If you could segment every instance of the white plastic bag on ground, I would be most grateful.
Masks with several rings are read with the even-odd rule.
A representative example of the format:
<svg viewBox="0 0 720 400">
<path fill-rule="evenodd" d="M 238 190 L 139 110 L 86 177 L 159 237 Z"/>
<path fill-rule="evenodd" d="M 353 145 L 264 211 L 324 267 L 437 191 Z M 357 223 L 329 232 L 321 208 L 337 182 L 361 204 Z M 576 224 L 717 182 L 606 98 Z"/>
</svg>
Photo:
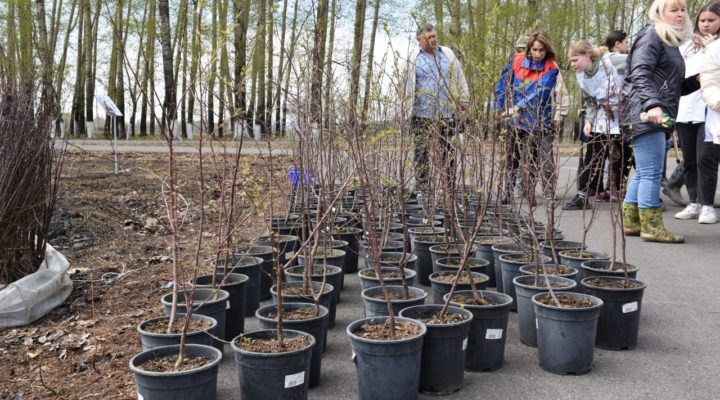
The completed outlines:
<svg viewBox="0 0 720 400">
<path fill-rule="evenodd" d="M 0 329 L 10 327 L 26 325 L 42 317 L 66 300 L 72 291 L 73 283 L 66 274 L 69 267 L 69 262 L 61 253 L 48 244 L 46 248 L 45 258 L 38 271 L 12 283 L 0 291 Z"/>
</svg>

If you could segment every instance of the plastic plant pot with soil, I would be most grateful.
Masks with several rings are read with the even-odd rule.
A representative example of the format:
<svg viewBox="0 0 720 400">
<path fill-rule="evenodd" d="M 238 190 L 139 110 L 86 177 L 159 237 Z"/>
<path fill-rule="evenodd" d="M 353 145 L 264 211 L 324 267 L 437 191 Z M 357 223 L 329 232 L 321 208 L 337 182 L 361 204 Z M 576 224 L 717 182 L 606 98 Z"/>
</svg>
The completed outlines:
<svg viewBox="0 0 720 400">
<path fill-rule="evenodd" d="M 580 273 L 576 268 L 560 264 L 561 265 L 551 264 L 546 264 L 544 271 L 542 266 L 537 266 L 533 264 L 528 264 L 520 267 L 520 275 L 536 275 L 545 276 L 544 272 L 547 271 L 547 275 L 572 279 L 577 283 L 576 290 L 580 288 Z"/>
<path fill-rule="evenodd" d="M 184 322 L 186 317 L 185 314 L 177 314 L 175 326 L 173 332 L 167 334 L 167 325 L 169 322 L 169 316 L 158 317 L 143 321 L 137 326 L 137 330 L 140 336 L 143 350 L 144 351 L 159 347 L 176 345 L 180 344 Z M 198 314 L 193 314 L 191 319 L 192 321 L 186 335 L 185 344 L 197 344 L 211 346 L 213 345 L 213 337 L 210 335 L 215 335 L 217 321 L 213 318 Z"/>
<path fill-rule="evenodd" d="M 226 308 L 225 329 L 224 338 L 231 338 L 236 336 L 244 331 L 244 323 L 246 311 L 245 302 L 247 285 L 249 278 L 245 275 L 236 273 L 232 273 L 227 275 L 219 274 L 215 274 L 215 285 L 221 289 L 227 291 L 229 295 L 229 308 Z M 195 282 L 198 288 L 212 288 L 213 279 L 212 275 L 201 276 L 196 278 Z"/>
<path fill-rule="evenodd" d="M 224 340 L 226 311 L 229 306 L 229 292 L 219 289 L 196 288 L 192 298 L 193 313 L 203 315 L 209 316 L 217 321 L 216 333 L 219 338 Z M 186 296 L 190 296 L 190 291 L 182 291 L 177 293 L 177 303 L 176 313 L 187 313 Z M 172 292 L 161 298 L 165 314 L 170 315 L 172 308 Z M 224 347 L 223 341 L 215 340 L 213 346 L 222 352 Z"/>
<path fill-rule="evenodd" d="M 456 272 L 460 266 L 461 262 L 461 258 L 455 257 L 441 258 L 437 262 L 438 271 L 443 272 Z M 475 258 L 467 258 L 465 267 L 469 268 L 473 272 L 481 273 L 489 276 L 488 273 L 488 269 L 489 261 L 483 259 Z"/>
<path fill-rule="evenodd" d="M 395 317 L 395 326 L 388 326 L 388 317 L 372 317 L 355 321 L 347 327 L 346 332 L 351 341 L 354 362 L 356 370 L 358 399 L 365 400 L 391 399 L 396 400 L 416 400 L 418 392 L 423 343 L 427 330 L 425 324 L 411 319 Z M 395 338 L 391 337 L 389 329 L 395 330 Z"/>
<path fill-rule="evenodd" d="M 264 260 L 261 265 L 260 278 L 260 292 L 259 299 L 264 300 L 270 298 L 269 288 L 272 286 L 274 278 L 274 255 L 278 250 L 269 246 L 254 245 L 256 246 L 243 246 L 238 248 L 236 252 L 241 254 L 259 257 Z"/>
<path fill-rule="evenodd" d="M 504 292 L 504 287 L 502 275 L 502 266 L 499 257 L 503 254 L 520 253 L 525 251 L 526 247 L 520 245 L 513 242 L 505 243 L 498 244 L 491 246 L 493 254 L 493 263 L 495 274 L 496 286 L 496 290 L 501 293 Z"/>
<path fill-rule="evenodd" d="M 639 269 L 635 264 L 625 263 L 618 261 L 614 261 L 607 259 L 609 260 L 595 260 L 583 261 L 579 269 L 580 270 L 581 280 L 588 277 L 597 276 L 606 276 L 625 277 L 627 269 L 627 278 L 636 279 Z"/>
<path fill-rule="evenodd" d="M 377 275 L 377 271 L 373 268 L 366 268 L 357 272 L 361 283 L 361 289 L 364 290 L 373 287 L 380 286 L 380 282 Z M 381 275 L 386 285 L 402 285 L 402 272 L 400 268 L 396 267 L 381 267 L 380 270 Z M 404 272 L 406 282 L 408 286 L 412 286 L 414 284 L 414 280 L 416 276 L 416 271 L 409 269 L 405 269 Z"/>
<path fill-rule="evenodd" d="M 506 253 L 499 256 L 500 263 L 502 272 L 503 290 L 502 292 L 511 296 L 514 302 L 511 306 L 511 311 L 516 311 L 516 307 L 515 305 L 517 301 L 513 279 L 522 274 L 519 270 L 521 266 L 533 262 L 540 266 L 544 263 L 546 264 L 551 262 L 551 258 L 543 255 L 537 255 L 533 261 L 534 257 L 525 253 Z"/>
<path fill-rule="evenodd" d="M 425 290 L 414 287 L 408 287 L 408 296 L 406 297 L 402 286 L 387 285 L 386 288 L 390 297 L 391 307 L 394 315 L 398 315 L 401 310 L 411 306 L 424 304 L 427 294 Z M 363 290 L 361 294 L 364 306 L 365 316 L 368 318 L 388 315 L 388 305 L 381 286 L 377 286 Z"/>
<path fill-rule="evenodd" d="M 514 281 L 516 292 L 519 334 L 520 342 L 528 346 L 537 347 L 537 329 L 535 311 L 531 298 L 538 293 L 544 293 L 549 290 L 547 286 L 548 282 L 552 285 L 554 291 L 559 292 L 573 291 L 577 285 L 575 281 L 571 279 L 552 276 L 546 278 L 542 276 L 539 277 L 527 275 L 515 277 Z"/>
<path fill-rule="evenodd" d="M 550 293 L 538 293 L 531 298 L 534 306 L 537 320 L 537 338 L 538 356 L 540 367 L 552 373 L 580 375 L 589 372 L 592 368 L 598 321 L 603 301 L 597 297 L 573 292 L 555 293 L 561 304 L 556 304 Z"/>
<path fill-rule="evenodd" d="M 400 313 L 401 317 L 414 319 L 424 323 L 427 327 L 427 331 L 422 348 L 422 356 L 419 389 L 420 393 L 435 395 L 447 395 L 462 389 L 469 333 L 473 315 L 470 311 L 457 307 L 449 306 L 443 316 L 439 315 L 444 306 L 440 304 L 414 306 L 403 309 Z"/>
<path fill-rule="evenodd" d="M 506 294 L 489 291 L 479 291 L 477 299 L 471 290 L 455 291 L 451 300 L 450 305 L 468 310 L 473 314 L 473 318 L 468 336 L 468 343 L 465 370 L 476 372 L 492 371 L 500 369 L 503 365 L 507 332 L 507 326 L 512 298 Z M 444 296 L 444 300 L 448 299 L 449 293 Z"/>
<path fill-rule="evenodd" d="M 494 253 L 491 247 L 497 244 L 503 244 L 512 243 L 512 240 L 506 236 L 502 237 L 496 236 L 498 237 L 483 237 L 476 239 L 475 243 L 478 247 L 475 257 L 482 260 L 487 260 L 489 264 L 486 269 L 486 273 L 489 277 L 488 286 L 497 288 L 498 292 L 502 292 L 502 283 L 501 276 L 496 275 L 496 269 L 494 261 Z M 497 269 L 501 268 L 498 264 Z"/>
<path fill-rule="evenodd" d="M 228 260 L 230 267 L 225 267 L 225 259 L 220 259 L 218 263 L 219 264 L 218 271 L 223 274 L 234 273 L 239 273 L 248 277 L 248 281 L 246 287 L 245 310 L 245 316 L 252 316 L 259 307 L 260 301 L 261 275 L 261 267 L 263 259 L 253 256 L 248 256 L 235 254 L 232 258 Z"/>
<path fill-rule="evenodd" d="M 560 263 L 560 259 L 559 252 L 567 250 L 585 250 L 587 246 L 580 242 L 564 240 L 556 240 L 554 241 L 543 241 L 539 243 L 541 251 L 545 256 L 553 257 L 554 252 L 555 256 L 552 261 Z"/>
<path fill-rule="evenodd" d="M 445 294 L 449 293 L 452 287 L 457 274 L 456 272 L 445 272 L 439 271 L 430 275 L 432 298 L 434 304 L 443 304 Z M 488 276 L 480 273 L 472 272 L 472 279 L 475 285 L 476 289 L 483 290 L 487 288 Z M 456 290 L 472 290 L 469 277 L 468 278 L 467 272 L 463 271 L 459 278 Z"/>
<path fill-rule="evenodd" d="M 177 359 L 180 346 L 176 345 L 159 347 L 144 351 L 134 356 L 129 362 L 129 366 L 133 373 L 137 389 L 138 398 L 158 400 L 212 400 L 216 399 L 218 367 L 222 359 L 222 352 L 214 347 L 195 344 L 186 344 L 184 362 L 180 370 L 174 370 L 174 364 Z"/>
<path fill-rule="evenodd" d="M 320 384 L 321 374 L 321 364 L 324 345 L 327 334 L 327 330 L 328 310 L 323 306 L 304 303 L 287 303 L 283 305 L 283 325 L 284 329 L 290 329 L 307 333 L 313 335 L 316 343 L 312 351 L 311 364 L 309 378 L 309 386 L 314 387 Z M 274 329 L 277 325 L 278 318 L 276 305 L 269 305 L 263 307 L 256 312 L 259 324 L 262 329 Z"/>
<path fill-rule="evenodd" d="M 584 293 L 600 298 L 604 303 L 599 315 L 596 343 L 596 347 L 612 350 L 628 350 L 637 348 L 642 300 L 646 284 L 638 280 L 618 277 L 590 277 L 582 280 L 582 284 Z"/>
<path fill-rule="evenodd" d="M 317 345 L 313 335 L 304 332 L 288 329 L 283 329 L 283 346 L 278 339 L 278 331 L 273 329 L 267 329 L 244 333 L 233 339 L 232 346 L 235 356 L 239 385 L 239 397 L 243 399 L 306 399 L 308 394 L 312 349 Z"/>
<path fill-rule="evenodd" d="M 580 269 L 582 262 L 592 260 L 609 260 L 610 256 L 598 252 L 583 250 L 568 250 L 559 252 L 560 262 L 562 264 Z"/>
</svg>

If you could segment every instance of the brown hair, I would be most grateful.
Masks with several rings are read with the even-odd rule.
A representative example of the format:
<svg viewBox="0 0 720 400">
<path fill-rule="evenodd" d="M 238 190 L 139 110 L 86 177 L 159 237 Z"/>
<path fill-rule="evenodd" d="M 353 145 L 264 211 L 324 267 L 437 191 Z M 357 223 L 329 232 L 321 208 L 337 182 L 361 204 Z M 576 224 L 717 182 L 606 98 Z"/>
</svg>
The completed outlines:
<svg viewBox="0 0 720 400">
<path fill-rule="evenodd" d="M 607 51 L 607 47 L 593 48 L 591 43 L 586 40 L 580 40 L 571 45 L 568 51 L 568 56 L 570 57 L 574 56 L 589 55 L 592 61 L 595 61 L 601 58 L 603 54 Z"/>
<path fill-rule="evenodd" d="M 699 29 L 700 15 L 705 12 L 711 12 L 720 18 L 720 2 L 714 1 L 704 5 L 703 7 L 698 10 L 694 23 L 694 31 L 695 35 L 693 39 L 693 44 L 697 47 L 704 47 L 703 41 L 699 35 Z M 716 35 L 720 32 L 715 32 L 712 34 Z"/>
<path fill-rule="evenodd" d="M 556 53 L 554 52 L 551 40 L 549 36 L 546 32 L 542 31 L 536 31 L 529 36 L 527 42 L 527 46 L 525 50 L 525 54 L 529 59 L 531 56 L 531 48 L 536 41 L 540 42 L 544 47 L 546 51 L 546 55 L 545 60 L 556 60 Z"/>
</svg>

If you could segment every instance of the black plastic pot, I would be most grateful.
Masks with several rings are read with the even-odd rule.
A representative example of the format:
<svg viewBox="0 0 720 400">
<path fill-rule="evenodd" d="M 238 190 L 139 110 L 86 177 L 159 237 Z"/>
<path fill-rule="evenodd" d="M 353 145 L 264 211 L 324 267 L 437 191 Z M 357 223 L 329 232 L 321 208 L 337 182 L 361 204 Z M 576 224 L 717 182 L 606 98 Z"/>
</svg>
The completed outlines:
<svg viewBox="0 0 720 400">
<path fill-rule="evenodd" d="M 436 304 L 442 304 L 444 296 L 449 293 L 452 287 L 452 283 L 439 280 L 438 277 L 443 276 L 447 277 L 448 276 L 452 277 L 456 276 L 456 273 L 444 271 L 439 271 L 430 275 L 431 287 L 433 303 Z M 487 275 L 473 272 L 472 275 L 476 289 L 483 290 L 487 288 L 487 283 L 489 279 Z M 458 283 L 456 286 L 456 290 L 472 290 L 470 283 Z"/>
<path fill-rule="evenodd" d="M 137 326 L 137 330 L 140 335 L 143 351 L 159 347 L 175 345 L 180 344 L 181 333 L 159 333 L 147 331 L 145 327 L 150 324 L 160 320 L 169 320 L 169 316 L 164 316 L 143 321 Z M 191 331 L 186 332 L 185 344 L 197 344 L 211 346 L 213 345 L 213 337 L 207 333 L 214 335 L 217 325 L 217 321 L 213 318 L 204 315 L 196 314 L 192 314 L 191 320 L 197 320 L 207 321 L 212 324 L 207 330 Z M 185 314 L 176 314 L 176 323 L 184 321 Z"/>
<path fill-rule="evenodd" d="M 355 334 L 366 323 L 382 324 L 388 317 L 373 317 L 352 322 L 346 329 L 346 333 L 350 337 L 356 371 L 358 400 L 367 400 L 389 399 L 398 400 L 416 400 L 418 391 L 423 342 L 427 329 L 425 325 L 417 321 L 398 317 L 396 322 L 409 322 L 417 325 L 420 329 L 420 333 L 415 337 L 398 340 L 371 340 Z"/>
<path fill-rule="evenodd" d="M 229 293 L 223 290 L 219 289 L 196 288 L 193 299 L 193 313 L 208 316 L 214 318 L 217 322 L 216 332 L 219 339 L 224 339 L 226 310 L 229 305 Z M 187 313 L 186 303 L 186 292 L 181 292 L 178 292 L 178 302 L 176 312 L 184 314 Z M 172 292 L 161 298 L 165 314 L 170 315 L 172 308 Z M 214 340 L 214 347 L 223 352 L 224 345 L 222 341 Z"/>
<path fill-rule="evenodd" d="M 431 255 L 433 272 L 439 272 L 439 267 L 437 266 L 437 262 L 439 259 L 451 257 L 461 257 L 464 250 L 465 246 L 464 244 L 438 244 L 429 248 Z M 469 250 L 469 257 L 475 257 L 475 251 L 477 250 L 477 246 L 473 244 Z"/>
<path fill-rule="evenodd" d="M 447 395 L 462 389 L 468 341 L 468 334 L 470 330 L 473 315 L 470 311 L 457 307 L 450 306 L 447 310 L 447 314 L 455 314 L 463 317 L 462 321 L 444 324 L 437 324 L 425 323 L 427 330 L 422 348 L 422 356 L 419 389 L 420 393 L 435 395 Z M 402 309 L 399 316 L 419 320 L 431 317 L 442 309 L 444 305 L 420 305 Z"/>
<path fill-rule="evenodd" d="M 632 264 L 615 261 L 615 269 L 611 270 L 609 269 L 613 261 L 609 260 L 591 260 L 582 262 L 580 268 L 579 268 L 581 279 L 594 276 L 606 276 L 625 277 L 625 272 L 623 266 L 624 264 L 626 266 L 628 277 L 632 279 L 636 279 L 639 268 Z"/>
<path fill-rule="evenodd" d="M 325 307 L 329 310 L 328 327 L 332 328 L 335 322 L 336 306 L 334 307 L 335 302 L 333 300 L 334 296 L 333 292 L 334 288 L 331 284 L 325 283 L 325 288 L 319 300 L 319 304 Z M 304 286 L 302 281 L 300 282 L 287 282 L 282 284 L 283 292 L 283 302 L 293 302 L 314 304 L 314 299 L 309 295 L 305 296 L 288 294 L 284 289 L 291 287 L 295 288 Z M 270 290 L 272 295 L 273 303 L 277 304 L 277 285 L 273 285 Z M 318 293 L 323 283 L 319 282 L 311 282 L 313 291 Z"/>
<path fill-rule="evenodd" d="M 244 350 L 238 347 L 236 342 L 244 340 L 269 339 L 277 336 L 277 330 L 260 330 L 246 333 L 235 338 L 232 343 L 240 386 L 239 395 L 240 399 L 307 399 L 312 350 L 317 345 L 312 334 L 284 328 L 283 333 L 285 339 L 305 335 L 310 341 L 310 345 L 302 349 L 280 353 L 261 353 Z"/>
<path fill-rule="evenodd" d="M 563 269 L 567 269 L 570 271 L 566 273 L 556 274 L 551 273 L 550 276 L 556 276 L 570 279 L 574 280 L 577 284 L 576 289 L 579 293 L 580 285 L 580 275 L 578 269 L 564 265 L 559 266 Z M 520 266 L 520 275 L 536 275 L 535 270 L 536 266 L 532 264 Z M 549 263 L 545 265 L 548 268 L 553 268 L 557 265 Z M 540 269 L 540 276 L 546 276 L 542 272 L 542 267 L 538 266 Z"/>
<path fill-rule="evenodd" d="M 235 254 L 230 261 L 231 268 L 224 268 L 224 259 L 219 260 L 219 271 L 225 273 L 239 273 L 248 277 L 248 281 L 246 285 L 245 304 L 245 316 L 252 316 L 259 307 L 260 299 L 261 273 L 261 267 L 263 260 L 258 257 Z"/>
<path fill-rule="evenodd" d="M 446 230 L 442 227 L 420 226 L 412 226 L 408 225 L 408 234 L 410 241 L 411 251 L 414 252 L 415 248 L 415 238 L 423 236 L 441 236 L 446 234 Z"/>
<path fill-rule="evenodd" d="M 301 229 L 301 214 L 291 214 L 287 217 L 284 216 L 280 217 L 266 217 L 266 221 L 270 224 L 270 229 L 275 232 L 281 235 L 288 235 L 299 236 Z"/>
<path fill-rule="evenodd" d="M 418 236 L 414 238 L 415 248 L 415 254 L 417 257 L 416 266 L 416 270 L 418 274 L 418 281 L 421 285 L 430 286 L 429 276 L 433 271 L 433 265 L 432 256 L 429 249 L 433 246 L 442 243 L 446 240 L 443 236 L 433 235 L 426 236 Z"/>
<path fill-rule="evenodd" d="M 403 252 L 405 244 L 401 241 L 397 241 L 387 240 L 384 244 L 380 249 L 381 253 L 384 252 Z M 359 242 L 360 250 L 360 254 L 363 258 L 367 259 L 369 252 L 369 247 L 370 245 L 368 241 L 362 240 Z M 364 266 L 367 267 L 367 265 Z"/>
<path fill-rule="evenodd" d="M 537 322 L 538 354 L 540 366 L 547 371 L 559 374 L 572 374 L 579 375 L 591 371 L 599 316 L 603 301 L 597 297 L 571 292 L 567 292 L 562 295 L 591 300 L 592 306 L 585 308 L 564 308 L 542 304 L 539 300 L 550 294 L 544 293 L 537 293 L 532 299 L 534 305 Z"/>
<path fill-rule="evenodd" d="M 284 266 L 287 261 L 287 253 L 294 252 L 299 248 L 299 237 L 294 235 L 281 235 L 277 234 L 272 236 L 266 235 L 259 237 L 256 242 L 257 245 L 273 247 L 277 249 L 281 266 Z M 293 264 L 298 263 L 296 258 Z"/>
<path fill-rule="evenodd" d="M 440 258 L 436 264 L 439 272 L 455 272 L 458 270 L 461 259 L 457 257 Z M 484 274 L 489 276 L 487 273 L 489 262 L 486 260 L 475 258 L 467 258 L 467 262 L 465 267 L 469 267 L 472 272 L 476 272 Z"/>
<path fill-rule="evenodd" d="M 373 287 L 381 286 L 379 280 L 375 275 L 375 269 L 365 268 L 357 272 L 361 283 L 361 289 L 364 290 Z M 416 276 L 416 272 L 410 269 L 405 269 L 405 279 L 408 286 L 412 286 L 414 284 L 414 280 Z M 402 285 L 402 277 L 396 278 L 385 278 L 384 281 L 386 285 Z M 394 267 L 381 267 L 381 273 L 394 272 L 400 275 L 400 268 Z M 373 274 L 373 276 L 369 276 L 368 274 Z"/>
<path fill-rule="evenodd" d="M 568 250 L 559 252 L 560 263 L 566 265 L 580 269 L 581 263 L 585 261 L 604 260 L 609 260 L 610 256 L 602 254 L 602 253 L 584 250 L 583 252 L 591 255 L 587 257 L 579 257 L 573 256 L 567 253 L 573 252 L 578 250 Z"/>
<path fill-rule="evenodd" d="M 314 264 L 314 272 L 311 277 L 311 280 L 317 282 L 322 282 L 324 275 L 327 283 L 328 283 L 334 287 L 339 287 L 341 278 L 343 272 L 342 268 L 330 265 L 326 265 Z M 296 266 L 285 269 L 286 278 L 288 282 L 302 282 L 305 266 Z M 336 304 L 340 302 L 340 291 L 334 290 L 333 293 L 335 297 L 334 302 Z M 323 273 L 326 267 L 327 269 L 327 274 Z M 315 269 L 320 269 L 320 271 L 315 271 Z"/>
<path fill-rule="evenodd" d="M 222 274 L 216 274 L 216 287 L 219 283 L 219 288 L 228 292 L 229 296 L 229 306 L 226 310 L 224 338 L 231 338 L 236 336 L 244 331 L 244 321 L 246 313 L 245 301 L 247 284 L 249 279 L 246 275 L 235 273 L 231 273 L 226 276 Z M 201 276 L 196 278 L 197 287 L 206 288 L 212 288 L 212 275 Z"/>
<path fill-rule="evenodd" d="M 496 271 L 500 269 L 500 265 L 495 266 L 495 262 L 494 253 L 491 247 L 497 244 L 512 243 L 511 239 L 506 239 L 501 243 L 496 243 L 501 240 L 500 237 L 490 237 L 486 238 L 482 238 L 474 242 L 479 247 L 476 251 L 476 258 L 488 261 L 488 265 L 486 269 L 486 273 L 489 277 L 488 287 L 495 287 L 498 292 L 502 292 L 502 284 L 501 275 L 497 275 Z"/>
<path fill-rule="evenodd" d="M 313 345 L 309 378 L 309 386 L 314 387 L 320 384 L 322 357 L 324 350 L 327 331 L 328 309 L 322 306 L 318 306 L 319 310 L 318 316 L 305 320 L 293 320 L 283 319 L 283 328 L 304 332 L 312 335 L 315 340 L 315 347 Z M 273 313 L 277 313 L 277 309 L 276 305 L 268 305 L 259 309 L 256 314 L 261 329 L 277 329 L 277 318 L 270 318 L 269 315 Z M 315 305 L 304 303 L 288 303 L 283 305 L 283 309 L 287 311 L 295 309 L 306 308 L 315 308 Z"/>
<path fill-rule="evenodd" d="M 275 274 L 274 273 L 274 259 L 273 255 L 276 250 L 269 246 L 263 246 L 257 245 L 255 246 L 244 246 L 237 249 L 237 252 L 241 254 L 255 256 L 263 259 L 263 263 L 261 264 L 260 283 L 260 300 L 264 300 L 270 298 L 270 294 L 269 289 L 273 284 Z"/>
<path fill-rule="evenodd" d="M 359 241 L 362 233 L 362 229 L 354 227 L 344 227 L 335 229 L 332 233 L 333 237 L 347 242 L 347 246 L 343 249 L 346 253 L 343 266 L 344 273 L 351 273 L 357 271 L 359 258 Z"/>
<path fill-rule="evenodd" d="M 314 264 L 326 264 L 338 267 L 342 269 L 344 264 L 345 255 L 346 255 L 345 251 L 334 248 L 328 249 L 317 249 L 323 252 L 317 252 L 314 256 Z M 298 254 L 298 265 L 306 265 L 306 257 L 302 254 Z M 341 291 L 344 286 L 344 274 L 340 274 L 340 285 L 336 286 L 336 290 Z"/>
<path fill-rule="evenodd" d="M 376 297 L 383 294 L 382 287 L 378 286 L 369 288 L 362 291 L 361 296 L 363 300 L 365 315 L 366 318 L 375 317 L 388 316 L 387 302 L 384 298 L 380 299 Z M 408 287 L 409 299 L 391 299 L 391 307 L 395 316 L 403 309 L 412 306 L 424 304 L 427 292 L 422 289 L 412 287 Z M 391 296 L 394 294 L 402 295 L 404 292 L 402 286 L 394 286 L 390 285 L 386 287 Z"/>
<path fill-rule="evenodd" d="M 401 263 L 404 263 L 406 269 L 416 270 L 417 264 L 417 256 L 413 254 L 409 253 L 397 252 L 389 252 L 383 251 L 380 255 L 380 265 L 383 267 L 399 267 Z M 374 268 L 374 263 L 372 262 L 370 257 L 365 257 L 365 264 L 367 268 Z"/>
<path fill-rule="evenodd" d="M 177 355 L 179 351 L 179 345 L 159 347 L 137 354 L 129 361 L 129 366 L 133 373 L 137 388 L 138 398 L 157 400 L 212 400 L 216 398 L 218 368 L 222 358 L 222 352 L 213 347 L 195 344 L 185 344 L 186 357 L 202 357 L 211 361 L 201 367 L 185 371 L 171 372 L 153 372 L 145 371 L 141 368 L 144 363 L 156 359 Z"/>
<path fill-rule="evenodd" d="M 465 370 L 478 372 L 499 370 L 503 365 L 507 331 L 507 326 L 512 298 L 506 294 L 489 291 L 481 291 L 482 295 L 496 303 L 492 305 L 485 305 L 463 304 L 452 300 L 451 305 L 464 308 L 473 313 L 473 318 L 468 336 L 468 343 Z M 473 296 L 473 291 L 457 291 L 455 295 Z M 449 292 L 444 299 L 448 298 Z"/>
<path fill-rule="evenodd" d="M 625 350 L 634 349 L 637 345 L 642 299 L 646 283 L 633 279 L 629 280 L 639 287 L 626 289 L 618 288 L 608 288 L 592 285 L 590 281 L 598 277 L 590 277 L 582 280 L 583 289 L 584 293 L 601 299 L 604 304 L 600 312 L 597 329 L 596 346 L 604 349 L 617 350 Z M 612 277 L 602 277 L 603 280 L 616 281 L 624 281 L 626 278 Z"/>
<path fill-rule="evenodd" d="M 553 257 L 553 253 L 556 255 L 553 259 L 554 262 L 560 262 L 560 257 L 559 255 L 560 251 L 571 250 L 585 250 L 587 246 L 580 242 L 573 241 L 559 240 L 553 241 L 543 241 L 539 243 L 541 251 L 545 256 Z"/>
<path fill-rule="evenodd" d="M 508 243 L 497 244 L 492 246 L 491 247 L 493 254 L 493 264 L 495 272 L 496 288 L 497 292 L 504 292 L 504 285 L 502 275 L 502 268 L 499 257 L 503 254 L 507 254 L 514 253 L 523 252 L 523 247 L 517 244 L 512 242 Z"/>
<path fill-rule="evenodd" d="M 513 300 L 513 304 L 511 306 L 511 311 L 517 311 L 516 305 L 517 301 L 516 297 L 515 288 L 513 282 L 514 278 L 521 275 L 519 268 L 528 263 L 528 260 L 518 260 L 519 258 L 529 256 L 525 253 L 507 253 L 499 255 L 499 259 L 502 272 L 503 289 L 502 292 L 511 296 Z M 538 256 L 543 258 L 545 263 L 549 263 L 551 261 L 550 257 L 544 256 Z"/>
<path fill-rule="evenodd" d="M 544 293 L 548 291 L 547 286 L 535 286 L 535 276 L 523 275 L 515 278 L 513 282 L 515 286 L 518 317 L 519 336 L 522 343 L 528 346 L 537 347 L 537 329 L 535 311 L 532 302 L 532 297 L 538 293 Z M 551 276 L 547 278 L 553 285 L 554 292 L 562 292 L 571 291 L 576 288 L 577 284 L 573 279 Z M 563 287 L 555 287 L 561 284 L 568 286 Z M 545 282 L 542 276 L 540 282 Z"/>
</svg>

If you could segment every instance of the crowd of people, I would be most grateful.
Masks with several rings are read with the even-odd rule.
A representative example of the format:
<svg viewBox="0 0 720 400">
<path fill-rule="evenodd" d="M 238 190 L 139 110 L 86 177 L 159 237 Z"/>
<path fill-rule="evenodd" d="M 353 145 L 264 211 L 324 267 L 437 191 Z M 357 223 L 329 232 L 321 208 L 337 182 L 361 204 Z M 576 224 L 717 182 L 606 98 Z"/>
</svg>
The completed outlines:
<svg viewBox="0 0 720 400">
<path fill-rule="evenodd" d="M 563 210 L 581 210 L 590 207 L 593 201 L 622 201 L 624 230 L 627 235 L 641 236 L 643 240 L 670 243 L 683 243 L 684 237 L 672 234 L 664 227 L 661 188 L 664 182 L 667 154 L 673 134 L 677 133 L 683 156 L 682 177 L 662 190 L 675 202 L 683 201 L 678 187 L 685 183 L 690 201 L 675 217 L 710 224 L 719 221 L 713 206 L 720 158 L 720 40 L 720 0 L 703 5 L 692 22 L 685 0 L 654 0 L 648 11 L 649 22 L 632 37 L 622 31 L 609 32 L 604 43 L 596 46 L 584 39 L 570 45 L 567 55 L 582 97 L 580 120 L 583 155 L 577 181 L 577 193 L 563 206 Z M 496 87 L 493 108 L 505 125 L 506 171 L 501 202 L 508 203 L 514 197 L 525 198 L 535 205 L 535 185 L 540 182 L 545 199 L 555 199 L 554 184 L 557 173 L 553 160 L 553 142 L 569 111 L 569 97 L 557 61 L 557 54 L 548 33 L 537 31 L 515 43 L 515 54 L 507 61 Z M 455 133 L 456 115 L 470 105 L 468 87 L 459 61 L 448 47 L 437 46 L 437 33 L 432 25 L 423 23 L 417 29 L 418 48 L 413 54 L 405 75 L 403 108 L 410 118 L 415 144 L 416 180 L 420 189 L 427 185 L 428 138 L 440 138 L 448 181 L 453 179 L 454 159 L 450 142 Z M 632 167 L 636 171 L 628 181 Z"/>
</svg>

